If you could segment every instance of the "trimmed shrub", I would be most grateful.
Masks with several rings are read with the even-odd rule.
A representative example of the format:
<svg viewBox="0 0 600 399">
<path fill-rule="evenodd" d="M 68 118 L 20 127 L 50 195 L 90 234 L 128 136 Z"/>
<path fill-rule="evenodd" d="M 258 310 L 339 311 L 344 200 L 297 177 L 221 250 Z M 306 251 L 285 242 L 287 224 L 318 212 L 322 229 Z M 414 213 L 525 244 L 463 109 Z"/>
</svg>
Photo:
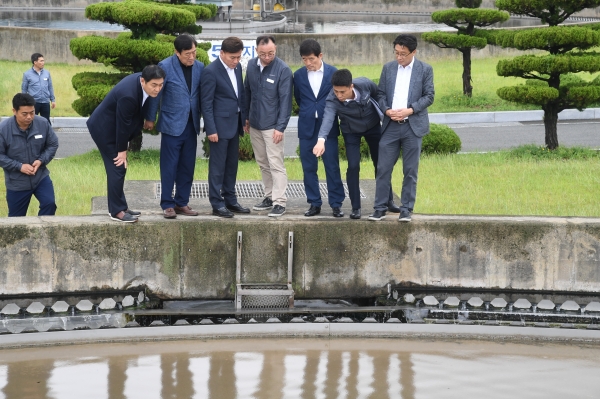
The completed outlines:
<svg viewBox="0 0 600 399">
<path fill-rule="evenodd" d="M 457 134 L 449 126 L 432 123 L 430 125 L 430 133 L 423 137 L 422 146 L 422 154 L 446 154 L 457 153 L 461 148 L 461 141 Z"/>
<path fill-rule="evenodd" d="M 239 149 L 238 153 L 239 155 L 238 159 L 241 161 L 249 161 L 254 159 L 254 155 L 250 137 L 249 133 L 244 135 L 240 137 Z M 204 157 L 209 158 L 210 156 L 210 150 L 209 141 L 206 136 L 202 141 L 202 148 Z"/>
</svg>

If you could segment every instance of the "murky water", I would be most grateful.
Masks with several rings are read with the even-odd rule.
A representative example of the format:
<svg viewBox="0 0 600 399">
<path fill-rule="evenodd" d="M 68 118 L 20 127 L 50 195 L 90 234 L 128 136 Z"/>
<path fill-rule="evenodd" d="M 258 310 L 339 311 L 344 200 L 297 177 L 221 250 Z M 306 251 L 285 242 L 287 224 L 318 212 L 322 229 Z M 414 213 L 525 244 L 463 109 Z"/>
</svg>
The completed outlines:
<svg viewBox="0 0 600 399">
<path fill-rule="evenodd" d="M 336 398 L 341 399 L 364 398 L 417 398 L 422 399 L 467 398 L 544 398 L 597 398 L 600 391 L 600 347 L 549 344 L 533 345 L 472 341 L 450 342 L 387 340 L 287 340 L 258 340 L 190 341 L 74 346 L 0 351 L 0 397 L 25 399 L 52 398 L 141 398 L 145 399 L 160 398 Z"/>
<path fill-rule="evenodd" d="M 434 23 L 429 16 L 393 15 L 366 15 L 354 14 L 346 15 L 324 14 L 288 14 L 288 25 L 279 27 L 264 29 L 252 28 L 253 31 L 289 32 L 308 33 L 364 33 L 387 32 L 419 32 L 437 30 L 452 30 L 447 26 Z M 0 11 L 0 26 L 15 26 L 60 29 L 89 30 L 123 30 L 122 26 L 98 21 L 86 20 L 83 10 L 55 11 L 49 11 L 41 9 L 33 9 L 25 11 Z M 532 19 L 520 19 L 516 18 L 497 26 L 510 26 L 538 25 L 539 21 Z M 203 28 L 204 33 L 217 32 L 211 30 L 210 24 L 204 24 Z M 233 18 L 242 18 L 242 13 L 236 13 Z M 252 13 L 248 12 L 245 17 L 250 18 Z"/>
</svg>

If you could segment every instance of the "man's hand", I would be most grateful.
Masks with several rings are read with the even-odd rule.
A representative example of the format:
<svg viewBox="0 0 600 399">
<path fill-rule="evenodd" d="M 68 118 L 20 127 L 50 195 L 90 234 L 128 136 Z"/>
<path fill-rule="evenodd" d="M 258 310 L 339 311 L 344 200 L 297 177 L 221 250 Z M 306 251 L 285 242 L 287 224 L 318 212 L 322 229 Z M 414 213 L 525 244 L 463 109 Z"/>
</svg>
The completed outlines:
<svg viewBox="0 0 600 399">
<path fill-rule="evenodd" d="M 127 168 L 127 151 L 121 151 L 123 152 L 118 152 L 117 157 L 112 160 L 116 161 L 114 162 L 115 166 L 120 167 L 118 166 L 124 165 L 125 168 Z"/>
<path fill-rule="evenodd" d="M 243 127 L 244 132 L 249 133 L 250 126 L 249 121 L 250 120 L 246 120 L 245 122 L 244 129 Z"/>
<path fill-rule="evenodd" d="M 37 173 L 37 172 L 39 168 L 42 164 L 43 163 L 39 160 L 35 160 L 32 165 L 33 169 L 33 174 Z"/>
<path fill-rule="evenodd" d="M 150 121 L 146 120 L 143 127 L 146 130 L 152 130 L 154 127 L 154 121 Z"/>
<path fill-rule="evenodd" d="M 56 102 L 51 102 L 51 108 L 54 109 L 56 105 Z"/>
<path fill-rule="evenodd" d="M 215 134 L 207 135 L 208 140 L 211 142 L 217 143 L 218 141 L 218 135 L 217 133 L 213 133 Z"/>
<path fill-rule="evenodd" d="M 397 110 L 389 109 L 384 113 L 388 116 L 389 117 L 394 121 L 404 120 L 406 118 L 413 114 L 414 112 L 412 108 L 403 108 L 399 109 L 395 109 Z"/>
<path fill-rule="evenodd" d="M 317 140 L 317 144 L 315 145 L 313 149 L 313 153 L 316 157 L 320 157 L 325 151 L 325 141 L 323 140 Z"/>
<path fill-rule="evenodd" d="M 273 135 L 273 143 L 276 144 L 280 143 L 283 139 L 283 133 L 277 130 L 274 130 Z"/>
<path fill-rule="evenodd" d="M 34 167 L 32 165 L 26 164 L 22 164 L 20 172 L 27 175 L 34 175 L 35 173 Z"/>
</svg>

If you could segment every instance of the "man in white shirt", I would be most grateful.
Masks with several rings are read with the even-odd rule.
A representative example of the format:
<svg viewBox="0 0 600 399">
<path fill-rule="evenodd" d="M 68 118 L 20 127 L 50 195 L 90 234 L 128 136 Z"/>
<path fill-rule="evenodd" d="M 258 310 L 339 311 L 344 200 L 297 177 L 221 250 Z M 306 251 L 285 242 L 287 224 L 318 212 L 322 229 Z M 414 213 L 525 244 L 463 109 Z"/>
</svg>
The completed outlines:
<svg viewBox="0 0 600 399">
<path fill-rule="evenodd" d="M 243 126 L 246 116 L 241 114 L 244 110 L 244 91 L 242 78 L 241 57 L 244 46 L 242 40 L 236 37 L 227 37 L 222 43 L 219 58 L 207 66 L 203 71 L 201 83 L 201 107 L 204 119 L 204 124 L 210 148 L 208 181 L 209 185 L 209 198 L 213 211 L 213 215 L 226 218 L 234 217 L 234 213 L 250 213 L 250 209 L 239 205 L 237 198 L 235 188 L 238 166 L 240 136 L 244 135 Z"/>
<path fill-rule="evenodd" d="M 414 35 L 400 34 L 393 43 L 396 61 L 389 62 L 383 67 L 379 83 L 380 104 L 385 114 L 382 125 L 382 137 L 379 143 L 379 157 L 377 169 L 374 212 L 368 219 L 378 221 L 386 217 L 386 207 L 393 169 L 402 149 L 403 177 L 399 222 L 410 222 L 416 196 L 417 175 L 423 136 L 429 133 L 429 122 L 427 109 L 434 101 L 433 71 L 431 66 L 416 59 L 417 39 Z"/>
<path fill-rule="evenodd" d="M 332 89 L 331 78 L 333 74 L 338 69 L 324 63 L 320 45 L 315 39 L 305 39 L 300 46 L 300 54 L 305 66 L 297 70 L 294 74 L 294 96 L 299 107 L 298 132 L 300 154 L 299 154 L 303 169 L 305 190 L 310 208 L 303 214 L 308 217 L 315 216 L 321 212 L 322 201 L 317 173 L 318 169 L 318 159 L 312 152 L 318 138 L 318 134 L 322 123 L 327 96 Z M 344 214 L 341 209 L 345 196 L 339 165 L 338 144 L 339 126 L 336 118 L 326 141 L 327 150 L 322 157 L 325 170 L 328 194 L 328 201 L 334 217 L 343 217 Z"/>
</svg>

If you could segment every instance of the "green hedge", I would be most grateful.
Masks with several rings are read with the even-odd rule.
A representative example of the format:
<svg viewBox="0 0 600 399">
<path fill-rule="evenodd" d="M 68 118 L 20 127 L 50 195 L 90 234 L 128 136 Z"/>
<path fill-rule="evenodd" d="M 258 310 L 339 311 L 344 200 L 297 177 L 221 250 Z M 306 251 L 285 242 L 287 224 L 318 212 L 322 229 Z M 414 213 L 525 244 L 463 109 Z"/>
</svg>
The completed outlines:
<svg viewBox="0 0 600 399">
<path fill-rule="evenodd" d="M 457 153 L 461 148 L 462 143 L 457 134 L 448 126 L 440 124 L 430 123 L 430 133 L 423 137 L 422 146 L 422 154 L 446 154 Z"/>
<path fill-rule="evenodd" d="M 240 139 L 238 155 L 239 154 L 238 160 L 242 161 L 249 161 L 254 159 L 254 155 L 252 146 L 250 136 L 249 134 L 244 134 Z M 210 156 L 210 152 L 209 141 L 207 137 L 205 137 L 202 142 L 202 148 L 204 157 L 209 158 Z"/>
</svg>

